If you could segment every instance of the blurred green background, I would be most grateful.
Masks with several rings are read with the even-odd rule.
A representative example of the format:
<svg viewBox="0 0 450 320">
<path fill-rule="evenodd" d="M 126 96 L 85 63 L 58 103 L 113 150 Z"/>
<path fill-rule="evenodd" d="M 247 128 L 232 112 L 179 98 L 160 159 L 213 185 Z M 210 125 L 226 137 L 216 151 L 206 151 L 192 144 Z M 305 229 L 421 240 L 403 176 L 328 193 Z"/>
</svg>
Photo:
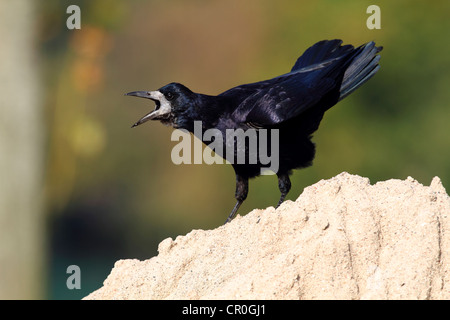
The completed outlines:
<svg viewBox="0 0 450 320">
<path fill-rule="evenodd" d="M 155 106 L 150 102 L 123 96 L 127 91 L 155 90 L 170 82 L 179 82 L 200 93 L 217 94 L 236 85 L 267 79 L 289 71 L 299 55 L 318 40 L 339 38 L 355 46 L 373 40 L 384 48 L 378 74 L 365 85 L 328 112 L 314 138 L 318 150 L 313 167 L 294 172 L 289 199 L 295 200 L 305 187 L 345 171 L 370 178 L 371 183 L 392 178 L 404 179 L 411 176 L 428 186 L 434 176 L 439 176 L 448 190 L 450 183 L 450 18 L 450 1 L 378 1 L 196 0 L 192 1 L 94 0 L 86 1 L 44 0 L 0 0 L 0 77 L 0 253 L 0 298 L 79 299 L 101 286 L 116 260 L 128 258 L 147 259 L 157 254 L 157 244 L 165 238 L 185 234 L 194 229 L 211 229 L 221 225 L 234 205 L 235 176 L 231 165 L 174 165 L 170 159 L 172 129 L 157 123 L 148 123 L 132 130 L 130 126 Z M 250 182 L 250 193 L 239 214 L 276 204 L 280 197 L 275 176 L 264 176 Z M 381 30 L 368 30 L 366 7 L 375 3 L 381 7 Z M 81 8 L 81 30 L 68 30 L 66 8 L 75 3 Z M 68 265 L 78 265 L 81 270 L 81 290 L 69 290 L 66 285 Z"/>
</svg>

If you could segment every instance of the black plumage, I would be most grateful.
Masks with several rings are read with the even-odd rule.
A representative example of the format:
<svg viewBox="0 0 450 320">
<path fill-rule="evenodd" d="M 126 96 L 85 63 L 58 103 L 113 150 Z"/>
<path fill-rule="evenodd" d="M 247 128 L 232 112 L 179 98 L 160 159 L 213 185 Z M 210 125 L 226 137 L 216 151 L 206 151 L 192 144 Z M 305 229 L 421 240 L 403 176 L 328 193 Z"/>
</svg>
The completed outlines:
<svg viewBox="0 0 450 320">
<path fill-rule="evenodd" d="M 311 140 L 312 135 L 317 129 L 325 111 L 350 94 L 378 72 L 381 47 L 376 47 L 373 41 L 356 48 L 351 45 L 342 45 L 342 40 L 325 40 L 317 43 L 306 50 L 298 59 L 290 72 L 268 80 L 237 86 L 216 96 L 212 96 L 195 93 L 179 83 L 171 83 L 155 91 L 137 91 L 126 94 L 150 99 L 156 102 L 156 109 L 139 120 L 133 127 L 150 120 L 159 120 L 163 123 L 194 133 L 194 121 L 201 121 L 203 131 L 214 128 L 222 132 L 225 138 L 227 129 L 255 130 L 258 138 L 262 129 L 268 129 L 269 135 L 272 129 L 278 129 L 279 138 L 278 157 L 279 163 L 277 173 L 281 195 L 278 205 L 282 203 L 291 187 L 289 176 L 294 169 L 310 166 L 315 154 L 315 146 Z M 236 196 L 237 202 L 226 222 L 230 221 L 235 215 L 239 207 L 246 198 L 248 191 L 248 180 L 261 174 L 261 170 L 265 165 L 258 156 L 256 163 L 237 163 L 238 146 L 231 157 L 224 152 L 220 155 L 232 163 L 236 176 Z M 245 145 L 246 160 L 249 160 L 249 146 Z M 269 155 L 272 150 L 269 144 L 268 149 Z"/>
</svg>

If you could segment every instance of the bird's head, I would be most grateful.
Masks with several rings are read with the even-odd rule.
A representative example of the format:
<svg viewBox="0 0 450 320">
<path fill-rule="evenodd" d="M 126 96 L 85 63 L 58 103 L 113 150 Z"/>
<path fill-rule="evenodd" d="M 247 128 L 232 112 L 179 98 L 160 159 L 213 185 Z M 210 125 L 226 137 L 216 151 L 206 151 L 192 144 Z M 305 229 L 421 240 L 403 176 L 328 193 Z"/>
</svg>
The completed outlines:
<svg viewBox="0 0 450 320">
<path fill-rule="evenodd" d="M 150 120 L 158 120 L 167 125 L 170 125 L 176 128 L 183 127 L 182 123 L 192 115 L 196 98 L 196 94 L 194 93 L 186 87 L 178 83 L 171 83 L 155 91 L 136 91 L 127 93 L 126 96 L 134 96 L 149 99 L 155 102 L 156 106 L 154 110 L 147 114 L 134 124 L 132 128 Z"/>
</svg>

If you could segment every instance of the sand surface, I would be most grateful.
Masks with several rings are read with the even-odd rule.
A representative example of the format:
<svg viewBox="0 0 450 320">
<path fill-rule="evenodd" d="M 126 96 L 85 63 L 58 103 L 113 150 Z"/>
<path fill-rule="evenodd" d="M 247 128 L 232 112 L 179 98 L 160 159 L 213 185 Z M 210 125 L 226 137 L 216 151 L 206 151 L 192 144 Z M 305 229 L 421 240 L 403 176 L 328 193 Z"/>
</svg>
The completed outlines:
<svg viewBox="0 0 450 320">
<path fill-rule="evenodd" d="M 276 210 L 272 207 L 262 210 L 255 210 L 213 230 L 194 230 L 175 239 L 167 238 L 159 244 L 158 255 L 147 260 L 118 260 L 102 287 L 84 299 L 450 299 L 450 199 L 437 176 L 433 179 L 430 186 L 424 186 L 409 176 L 406 180 L 390 180 L 370 185 L 369 179 L 344 172 L 333 178 L 321 181 L 305 189 L 295 202 L 287 201 Z"/>
</svg>

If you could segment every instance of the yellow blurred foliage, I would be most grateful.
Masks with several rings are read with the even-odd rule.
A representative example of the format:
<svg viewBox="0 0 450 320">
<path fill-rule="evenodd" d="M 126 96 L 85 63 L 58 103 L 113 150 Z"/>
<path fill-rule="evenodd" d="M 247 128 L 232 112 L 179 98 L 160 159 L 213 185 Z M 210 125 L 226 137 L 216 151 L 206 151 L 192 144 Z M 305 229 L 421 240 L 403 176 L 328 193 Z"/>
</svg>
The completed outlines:
<svg viewBox="0 0 450 320">
<path fill-rule="evenodd" d="M 74 55 L 74 61 L 71 67 L 71 74 L 72 74 L 75 87 L 82 92 L 89 92 L 98 91 L 103 83 L 104 69 L 103 60 L 105 56 L 112 48 L 112 39 L 105 31 L 99 28 L 90 26 L 83 27 L 83 32 L 75 32 L 70 41 L 70 47 L 73 51 Z"/>
<path fill-rule="evenodd" d="M 101 28 L 88 25 L 83 25 L 83 29 L 79 31 L 74 32 L 72 37 L 70 40 L 70 48 L 78 55 L 84 58 L 89 59 L 96 59 L 104 57 L 112 48 L 112 39 L 105 30 L 101 29 Z"/>
<path fill-rule="evenodd" d="M 74 153 L 77 156 L 87 158 L 93 157 L 97 155 L 102 152 L 105 146 L 106 142 L 106 134 L 103 126 L 97 121 L 91 118 L 87 117 L 80 117 L 73 122 L 69 137 L 71 142 Z"/>
</svg>

